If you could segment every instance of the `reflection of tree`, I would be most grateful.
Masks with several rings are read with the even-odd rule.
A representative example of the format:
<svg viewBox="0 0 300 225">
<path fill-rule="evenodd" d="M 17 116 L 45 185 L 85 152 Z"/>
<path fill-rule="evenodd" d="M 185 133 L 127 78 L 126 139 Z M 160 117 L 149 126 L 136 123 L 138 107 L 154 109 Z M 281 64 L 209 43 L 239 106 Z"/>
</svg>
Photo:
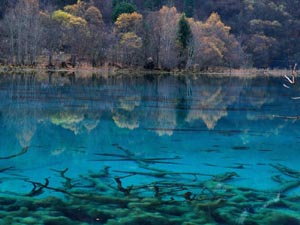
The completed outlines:
<svg viewBox="0 0 300 225">
<path fill-rule="evenodd" d="M 133 96 L 129 96 L 121 97 L 118 99 L 117 108 L 113 113 L 113 117 L 112 117 L 116 125 L 121 128 L 126 128 L 131 130 L 135 129 L 139 127 L 138 115 L 137 114 L 134 110 L 139 106 L 141 101 L 141 97 L 136 95 L 131 95 Z"/>
<path fill-rule="evenodd" d="M 159 129 L 155 132 L 160 136 L 166 135 L 170 136 L 173 135 L 173 130 L 175 129 L 176 125 L 176 115 L 175 110 L 168 109 L 164 109 L 163 106 L 159 109 L 159 110 L 157 118 L 158 122 L 158 127 Z"/>
<path fill-rule="evenodd" d="M 86 118 L 83 122 L 83 124 L 82 122 L 84 128 L 89 132 L 90 132 L 95 129 L 98 125 L 100 121 L 99 119 L 100 115 L 97 115 L 97 117 L 91 118 Z"/>
<path fill-rule="evenodd" d="M 188 122 L 192 122 L 193 120 L 202 119 L 203 121 L 209 129 L 213 129 L 220 118 L 225 117 L 227 116 L 226 105 L 222 108 L 218 108 L 221 110 L 206 110 L 205 108 L 210 108 L 219 107 L 219 106 L 222 102 L 222 92 L 221 94 L 222 88 L 220 87 L 216 90 L 216 92 L 211 95 L 211 93 L 205 91 L 201 93 L 201 97 L 205 99 L 199 103 L 195 105 L 192 105 L 192 108 L 188 114 L 186 120 Z M 202 109 L 203 108 L 205 109 L 203 110 L 199 110 L 197 109 Z"/>
<path fill-rule="evenodd" d="M 287 125 L 286 121 L 276 118 L 276 115 L 286 115 L 286 112 L 280 110 L 285 108 L 281 106 L 276 111 L 276 105 L 281 105 L 278 101 L 278 95 L 273 93 L 280 93 L 282 90 L 282 86 L 279 86 L 272 84 L 270 79 L 264 78 L 258 78 L 256 79 L 252 79 L 248 81 L 247 86 L 251 87 L 244 90 L 243 95 L 247 96 L 248 104 L 256 110 L 248 111 L 246 114 L 246 122 L 251 124 L 251 126 L 258 126 L 262 130 L 265 137 L 269 136 L 278 135 Z M 270 114 L 270 110 L 263 110 L 263 107 L 267 105 L 273 105 L 274 112 Z M 269 88 L 275 89 L 271 90 Z"/>
<path fill-rule="evenodd" d="M 81 114 L 77 114 L 74 112 L 69 112 L 63 111 L 65 112 L 59 112 L 53 115 L 51 115 L 50 119 L 53 124 L 60 126 L 64 128 L 72 131 L 76 134 L 78 134 L 80 130 L 80 128 L 79 124 L 84 120 L 84 116 Z"/>
<path fill-rule="evenodd" d="M 64 86 L 71 85 L 72 81 L 72 76 L 74 76 L 74 74 L 72 73 L 60 72 L 62 73 L 47 72 L 49 73 L 40 72 L 40 73 L 36 75 L 36 81 L 40 83 L 43 88 L 47 87 L 51 85 L 54 87 Z"/>
<path fill-rule="evenodd" d="M 279 98 L 273 94 L 282 91 L 282 86 L 276 86 L 264 78 L 255 79 L 221 78 L 214 78 L 205 76 L 180 78 L 172 76 L 142 77 L 132 79 L 127 76 L 114 77 L 106 79 L 94 77 L 79 77 L 74 78 L 70 75 L 52 75 L 43 79 L 33 75 L 8 77 L 0 79 L 1 88 L 10 85 L 7 91 L 0 92 L 4 105 L 10 105 L 1 110 L 5 128 L 10 132 L 14 142 L 19 143 L 23 147 L 30 145 L 37 129 L 46 127 L 48 133 L 59 131 L 65 133 L 63 129 L 72 131 L 75 135 L 93 131 L 98 125 L 103 111 L 105 116 L 112 118 L 117 127 L 132 130 L 142 127 L 150 128 L 155 131 L 157 135 L 171 136 L 176 127 L 186 126 L 186 122 L 191 123 L 200 119 L 208 129 L 214 129 L 221 118 L 229 116 L 230 125 L 243 130 L 243 138 L 251 137 L 251 129 L 256 126 L 270 134 L 278 134 L 284 129 L 287 123 L 283 123 L 283 119 L 273 115 L 270 106 L 278 107 L 275 113 L 284 116 L 289 115 L 298 110 L 297 104 L 287 105 L 283 101 L 287 98 Z M 288 113 L 286 107 L 294 107 Z M 65 107 L 55 108 L 59 105 L 64 105 Z M 228 111 L 232 106 L 234 111 Z M 59 154 L 59 150 L 53 154 Z"/>
<path fill-rule="evenodd" d="M 176 107 L 178 103 L 177 98 L 175 98 L 178 94 L 178 90 L 177 85 L 179 85 L 179 82 L 177 81 L 172 77 L 164 77 L 160 79 L 159 78 L 157 85 L 157 93 L 158 99 L 157 99 L 155 124 L 157 128 L 156 133 L 160 136 L 166 135 L 171 136 L 177 124 L 176 117 Z"/>
<path fill-rule="evenodd" d="M 6 123 L 8 123 L 7 125 L 12 128 L 15 132 L 16 137 L 19 143 L 23 147 L 30 146 L 31 141 L 35 134 L 37 128 L 37 124 L 38 110 L 37 108 L 31 106 L 31 100 L 37 98 L 37 91 L 31 86 L 35 84 L 35 79 L 34 75 L 27 76 L 27 80 L 24 76 L 16 77 L 19 78 L 9 94 L 12 99 L 14 99 L 13 103 L 8 108 Z M 24 89 L 25 91 L 26 94 L 24 94 Z"/>
<path fill-rule="evenodd" d="M 131 130 L 135 129 L 139 127 L 139 123 L 137 115 L 135 112 L 131 112 L 124 110 L 119 110 L 115 112 L 114 111 L 113 119 L 116 125 L 120 128 L 126 128 Z"/>
<path fill-rule="evenodd" d="M 94 114 L 88 113 L 88 109 L 87 111 L 83 111 L 79 110 L 79 111 L 68 109 L 70 110 L 66 110 L 59 112 L 50 115 L 50 119 L 51 123 L 71 131 L 76 135 L 85 131 L 89 132 L 96 128 L 99 122 L 98 117 L 100 116 Z"/>
<path fill-rule="evenodd" d="M 192 98 L 190 108 L 191 108 L 186 118 L 186 122 L 191 122 L 200 118 L 205 124 L 208 129 L 213 129 L 221 118 L 228 116 L 227 107 L 234 102 L 239 95 L 240 88 L 233 84 L 229 83 L 230 80 L 217 79 L 213 79 L 214 83 L 209 83 L 213 81 L 202 79 L 197 79 L 192 82 Z"/>
<path fill-rule="evenodd" d="M 141 101 L 141 97 L 139 96 L 128 96 L 120 98 L 119 99 L 119 107 L 124 110 L 128 111 L 132 111 L 136 108 L 135 107 L 139 106 Z"/>
<path fill-rule="evenodd" d="M 264 104 L 273 102 L 275 100 L 274 96 L 270 96 L 270 93 L 272 93 L 266 89 L 271 86 L 271 87 L 273 86 L 269 84 L 269 80 L 265 78 L 261 79 L 262 78 L 256 78 L 258 79 L 253 79 L 249 80 L 247 86 L 249 86 L 252 88 L 250 89 L 245 89 L 244 94 L 244 95 L 248 96 L 248 100 L 250 105 L 256 107 L 254 108 L 260 109 Z"/>
<path fill-rule="evenodd" d="M 30 146 L 31 141 L 36 131 L 37 127 L 37 122 L 35 117 L 31 118 L 32 114 L 32 111 L 30 110 L 26 110 L 16 115 L 18 119 L 16 120 L 11 120 L 17 122 L 16 125 L 16 129 L 17 131 L 16 136 L 19 142 L 22 147 Z"/>
</svg>

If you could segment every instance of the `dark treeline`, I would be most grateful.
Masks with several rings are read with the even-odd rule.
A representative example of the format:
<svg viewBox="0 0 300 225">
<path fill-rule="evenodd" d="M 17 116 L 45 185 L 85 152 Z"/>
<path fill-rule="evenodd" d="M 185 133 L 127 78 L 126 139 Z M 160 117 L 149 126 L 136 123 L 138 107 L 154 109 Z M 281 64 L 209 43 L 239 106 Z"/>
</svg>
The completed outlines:
<svg viewBox="0 0 300 225">
<path fill-rule="evenodd" d="M 44 65 L 50 67 L 61 67 L 76 66 L 88 63 L 93 66 L 100 66 L 107 64 L 123 67 L 140 66 L 170 70 L 178 68 L 183 69 L 204 70 L 220 67 L 238 67 L 251 66 L 262 68 L 286 68 L 297 62 L 300 51 L 300 44 L 299 40 L 300 32 L 300 0 L 265 0 L 255 1 L 243 0 L 239 1 L 231 0 L 115 0 L 0 0 L 0 61 L 3 65 Z"/>
</svg>

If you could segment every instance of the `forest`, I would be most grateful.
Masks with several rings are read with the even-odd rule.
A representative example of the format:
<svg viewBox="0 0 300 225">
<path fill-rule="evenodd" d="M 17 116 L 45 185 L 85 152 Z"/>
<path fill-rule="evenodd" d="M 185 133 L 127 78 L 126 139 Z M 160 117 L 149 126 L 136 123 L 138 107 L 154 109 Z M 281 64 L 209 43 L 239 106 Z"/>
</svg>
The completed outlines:
<svg viewBox="0 0 300 225">
<path fill-rule="evenodd" d="M 131 67 L 143 67 L 147 69 L 159 69 L 168 71 L 178 69 L 205 71 L 216 68 L 289 68 L 296 63 L 300 55 L 300 8 L 300 0 L 243 0 L 239 1 L 229 0 L 85 0 L 0 0 L 0 64 L 15 66 L 43 66 L 49 68 L 56 68 L 79 67 L 85 65 L 96 67 L 110 65 L 122 68 Z"/>
</svg>

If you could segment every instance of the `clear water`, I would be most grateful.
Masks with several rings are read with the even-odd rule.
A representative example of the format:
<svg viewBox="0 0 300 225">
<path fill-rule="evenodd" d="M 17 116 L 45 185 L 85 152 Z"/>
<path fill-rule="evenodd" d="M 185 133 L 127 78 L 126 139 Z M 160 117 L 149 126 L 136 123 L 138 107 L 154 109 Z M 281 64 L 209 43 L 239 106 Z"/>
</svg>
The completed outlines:
<svg viewBox="0 0 300 225">
<path fill-rule="evenodd" d="M 95 75 L 82 78 L 73 74 L 55 75 L 48 76 L 28 75 L 1 75 L 0 80 L 0 200 L 0 224 L 128 224 L 180 224 L 184 225 L 201 224 L 300 224 L 299 202 L 300 186 L 297 182 L 300 177 L 299 155 L 300 131 L 299 126 L 300 100 L 294 98 L 300 95 L 300 86 L 283 87 L 284 78 L 214 78 L 207 76 L 187 76 L 183 77 L 146 75 L 136 77 L 122 76 L 105 78 Z M 125 205 L 97 199 L 100 195 L 128 201 Z M 60 210 L 49 200 L 49 196 L 64 201 L 64 210 Z M 281 186 L 290 182 L 296 182 L 293 187 L 282 190 Z M 136 203 L 150 203 L 156 203 L 154 208 L 141 206 Z M 42 201 L 48 202 L 48 206 L 29 207 Z M 172 207 L 180 211 L 171 215 L 165 207 Z M 213 205 L 218 200 L 224 200 L 225 204 Z M 231 177 L 222 176 L 228 172 L 233 172 Z M 248 193 L 259 193 L 250 197 Z M 241 200 L 236 200 L 237 196 L 242 196 Z"/>
</svg>

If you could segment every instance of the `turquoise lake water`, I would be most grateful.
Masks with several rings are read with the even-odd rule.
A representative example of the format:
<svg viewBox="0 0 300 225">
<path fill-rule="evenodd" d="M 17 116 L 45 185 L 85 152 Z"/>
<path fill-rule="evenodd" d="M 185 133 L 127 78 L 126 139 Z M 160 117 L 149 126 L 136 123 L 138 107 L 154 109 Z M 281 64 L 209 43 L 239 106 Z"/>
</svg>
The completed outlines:
<svg viewBox="0 0 300 225">
<path fill-rule="evenodd" d="M 168 224 L 172 225 L 217 224 L 300 224 L 300 154 L 300 98 L 300 86 L 283 87 L 284 78 L 256 78 L 246 79 L 230 77 L 214 78 L 205 75 L 176 77 L 168 75 L 160 76 L 147 75 L 135 77 L 119 76 L 105 78 L 97 75 L 82 77 L 72 74 L 51 74 L 42 77 L 35 75 L 0 75 L 0 220 L 1 224 L 104 224 L 111 225 L 122 224 L 135 225 Z"/>
</svg>

